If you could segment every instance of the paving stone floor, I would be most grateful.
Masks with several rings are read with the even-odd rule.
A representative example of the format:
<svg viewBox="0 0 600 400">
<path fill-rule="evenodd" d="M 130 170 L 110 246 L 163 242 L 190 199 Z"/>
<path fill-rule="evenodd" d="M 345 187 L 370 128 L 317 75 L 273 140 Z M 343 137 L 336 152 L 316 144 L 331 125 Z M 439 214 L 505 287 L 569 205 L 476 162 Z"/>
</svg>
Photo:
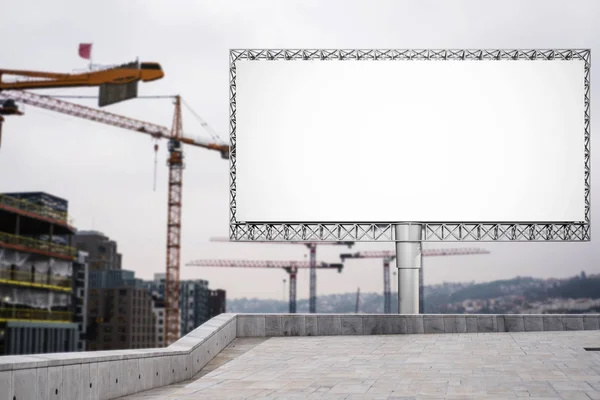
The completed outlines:
<svg viewBox="0 0 600 400">
<path fill-rule="evenodd" d="M 243 338 L 235 340 L 195 377 L 190 381 L 125 397 L 129 400 L 264 399 L 511 399 L 524 397 L 530 399 L 600 399 L 600 352 L 585 351 L 584 347 L 600 347 L 600 331 L 549 332 L 401 335 L 309 337 Z"/>
</svg>

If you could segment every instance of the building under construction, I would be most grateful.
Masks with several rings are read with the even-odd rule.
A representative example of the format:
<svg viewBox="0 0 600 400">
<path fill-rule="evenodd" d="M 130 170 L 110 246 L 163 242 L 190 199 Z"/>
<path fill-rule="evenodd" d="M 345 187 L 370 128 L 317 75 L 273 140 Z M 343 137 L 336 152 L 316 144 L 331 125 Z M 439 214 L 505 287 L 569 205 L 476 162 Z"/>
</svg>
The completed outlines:
<svg viewBox="0 0 600 400">
<path fill-rule="evenodd" d="M 29 354 L 74 351 L 84 349 L 82 338 L 85 332 L 85 309 L 86 287 L 85 282 L 86 266 L 85 253 L 78 254 L 70 244 L 74 229 L 68 222 L 68 201 L 39 191 L 28 193 L 10 193 L 0 194 L 0 354 Z M 77 276 L 72 275 L 75 267 Z"/>
</svg>

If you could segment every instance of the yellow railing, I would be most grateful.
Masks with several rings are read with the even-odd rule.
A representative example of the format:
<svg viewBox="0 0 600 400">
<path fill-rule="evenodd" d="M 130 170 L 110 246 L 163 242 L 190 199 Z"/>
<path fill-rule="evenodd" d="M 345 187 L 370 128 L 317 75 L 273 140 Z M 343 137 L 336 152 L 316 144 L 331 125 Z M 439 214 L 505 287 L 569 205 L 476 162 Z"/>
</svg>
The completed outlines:
<svg viewBox="0 0 600 400">
<path fill-rule="evenodd" d="M 10 245 L 22 246 L 28 249 L 43 251 L 70 257 L 75 257 L 77 252 L 75 248 L 46 241 L 42 241 L 20 236 L 0 232 L 0 244 L 3 243 Z"/>
<path fill-rule="evenodd" d="M 68 322 L 72 321 L 72 312 L 25 309 L 11 308 L 0 308 L 0 320 L 11 320 L 34 321 L 53 321 Z"/>
<path fill-rule="evenodd" d="M 62 289 L 72 289 L 72 278 L 38 273 L 34 273 L 23 271 L 13 270 L 5 267 L 0 269 L 0 281 L 9 281 L 21 283 L 25 286 L 33 286 L 46 287 L 50 286 Z"/>
<path fill-rule="evenodd" d="M 46 206 L 42 206 L 23 200 L 0 194 L 0 204 L 2 204 L 28 212 L 34 213 L 43 216 L 69 223 L 71 222 L 68 218 L 68 213 L 55 210 L 51 208 Z"/>
</svg>

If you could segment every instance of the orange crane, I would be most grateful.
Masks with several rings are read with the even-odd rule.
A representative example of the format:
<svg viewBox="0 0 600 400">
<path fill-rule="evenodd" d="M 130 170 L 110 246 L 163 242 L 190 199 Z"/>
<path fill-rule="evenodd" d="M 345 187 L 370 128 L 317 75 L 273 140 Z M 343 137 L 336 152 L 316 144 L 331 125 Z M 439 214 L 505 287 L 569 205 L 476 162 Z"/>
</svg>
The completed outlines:
<svg viewBox="0 0 600 400">
<path fill-rule="evenodd" d="M 75 74 L 22 70 L 0 69 L 0 91 L 5 90 L 15 90 L 74 87 L 81 87 L 100 86 L 104 84 L 125 84 L 139 81 L 148 82 L 160 79 L 164 77 L 164 73 L 160 64 L 153 62 L 134 62 L 98 70 Z M 16 77 L 12 80 L 8 81 L 2 79 L 7 75 Z"/>
<path fill-rule="evenodd" d="M 347 253 L 341 254 L 340 257 L 343 263 L 347 259 L 383 258 L 384 292 L 384 313 L 387 314 L 391 313 L 391 300 L 390 277 L 390 262 L 396 258 L 396 251 L 361 251 L 363 252 Z M 478 248 L 452 248 L 448 249 L 424 249 L 421 254 L 422 257 L 437 256 L 451 256 L 466 255 L 487 254 L 491 253 L 487 250 Z M 420 288 L 419 299 L 419 313 L 424 314 L 424 294 L 422 293 L 423 283 L 423 266 L 422 264 L 419 273 Z"/>
<path fill-rule="evenodd" d="M 181 223 L 183 155 L 182 144 L 218 151 L 225 160 L 229 158 L 229 148 L 228 144 L 183 135 L 181 113 L 181 96 L 174 96 L 175 110 L 171 129 L 166 127 L 142 121 L 50 97 L 23 91 L 1 91 L 0 99 L 11 100 L 32 106 L 129 130 L 145 134 L 157 139 L 168 139 L 168 148 L 169 152 L 168 163 L 169 170 L 168 193 L 167 255 L 166 266 L 165 309 L 166 314 L 165 325 L 167 345 L 179 339 L 179 281 L 180 259 Z"/>
<path fill-rule="evenodd" d="M 309 294 L 309 313 L 316 313 L 316 305 L 317 301 L 316 288 L 316 249 L 317 245 L 341 245 L 348 246 L 350 249 L 355 243 L 350 241 L 328 242 L 324 241 L 320 242 L 302 242 L 266 241 L 254 241 L 251 243 L 286 244 L 296 244 L 305 245 L 309 249 L 310 271 L 309 279 L 310 283 Z M 232 241 L 228 238 L 218 237 L 210 238 L 211 241 L 220 242 L 229 242 L 238 243 L 240 242 Z"/>
<path fill-rule="evenodd" d="M 137 97 L 137 88 L 138 82 L 151 82 L 161 78 L 165 75 L 160 64 L 153 62 L 141 62 L 135 61 L 126 64 L 104 68 L 94 71 L 88 71 L 76 74 L 69 74 L 52 72 L 32 71 L 13 69 L 0 69 L 0 90 L 49 89 L 73 87 L 99 86 L 98 105 L 101 107 Z M 11 80 L 5 80 L 5 76 L 12 76 Z"/>
<path fill-rule="evenodd" d="M 343 268 L 343 263 L 316 263 L 313 268 L 312 263 L 301 261 L 280 261 L 248 260 L 195 260 L 187 263 L 186 266 L 211 267 L 231 267 L 254 268 L 283 268 L 289 275 L 290 280 L 289 289 L 289 313 L 296 313 L 296 298 L 297 276 L 298 268 L 337 269 L 340 274 Z"/>
<path fill-rule="evenodd" d="M 75 74 L 22 70 L 0 69 L 0 91 L 8 90 L 40 89 L 74 87 L 99 87 L 98 105 L 101 107 L 137 97 L 137 86 L 139 81 L 148 82 L 164 78 L 164 73 L 160 64 L 153 62 L 136 62 Z M 11 80 L 5 80 L 5 76 L 12 76 Z"/>
</svg>

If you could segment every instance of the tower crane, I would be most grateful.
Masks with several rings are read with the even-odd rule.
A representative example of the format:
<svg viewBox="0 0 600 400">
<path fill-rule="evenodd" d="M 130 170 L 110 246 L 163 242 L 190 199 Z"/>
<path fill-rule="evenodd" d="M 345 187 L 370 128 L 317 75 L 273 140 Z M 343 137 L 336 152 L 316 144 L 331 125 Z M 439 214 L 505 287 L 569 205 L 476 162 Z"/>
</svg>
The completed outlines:
<svg viewBox="0 0 600 400">
<path fill-rule="evenodd" d="M 253 268 L 283 268 L 289 275 L 290 282 L 289 287 L 289 313 L 296 313 L 296 299 L 297 273 L 299 268 L 330 269 L 337 269 L 339 274 L 343 268 L 343 264 L 339 263 L 324 263 L 324 262 L 312 264 L 304 261 L 269 261 L 261 260 L 257 261 L 253 260 L 211 260 L 196 260 L 186 263 L 186 266 L 211 267 L 230 267 Z"/>
<path fill-rule="evenodd" d="M 361 252 L 349 253 L 341 254 L 340 257 L 343 262 L 347 259 L 379 258 L 383 260 L 384 294 L 384 313 L 387 314 L 391 313 L 390 267 L 390 263 L 396 258 L 396 251 L 363 251 Z M 440 256 L 451 256 L 466 255 L 487 254 L 491 253 L 487 250 L 478 248 L 453 248 L 449 249 L 427 249 L 422 251 L 421 257 Z M 423 270 L 423 262 L 419 272 L 419 313 L 422 314 L 424 313 Z"/>
<path fill-rule="evenodd" d="M 174 96 L 175 111 L 171 130 L 166 127 L 146 122 L 46 96 L 24 91 L 7 90 L 0 92 L 0 100 L 11 100 L 32 106 L 129 130 L 145 134 L 157 139 L 168 139 L 169 156 L 167 162 L 169 169 L 168 192 L 167 256 L 166 260 L 165 317 L 165 327 L 167 344 L 175 342 L 179 337 L 179 283 L 181 228 L 182 188 L 183 154 L 182 144 L 218 151 L 225 160 L 229 158 L 229 146 L 225 143 L 192 137 L 182 133 L 181 104 L 181 96 Z"/>
<path fill-rule="evenodd" d="M 309 304 L 309 313 L 316 313 L 316 302 L 317 298 L 316 291 L 316 249 L 317 245 L 341 245 L 348 246 L 350 249 L 355 243 L 350 241 L 326 242 L 325 241 L 319 242 L 309 242 L 299 241 L 295 242 L 273 241 L 253 241 L 250 243 L 287 244 L 298 244 L 307 246 L 309 250 L 310 273 L 309 278 L 310 283 Z M 226 242 L 239 243 L 228 238 L 218 237 L 210 238 L 211 241 L 220 242 Z"/>
</svg>

